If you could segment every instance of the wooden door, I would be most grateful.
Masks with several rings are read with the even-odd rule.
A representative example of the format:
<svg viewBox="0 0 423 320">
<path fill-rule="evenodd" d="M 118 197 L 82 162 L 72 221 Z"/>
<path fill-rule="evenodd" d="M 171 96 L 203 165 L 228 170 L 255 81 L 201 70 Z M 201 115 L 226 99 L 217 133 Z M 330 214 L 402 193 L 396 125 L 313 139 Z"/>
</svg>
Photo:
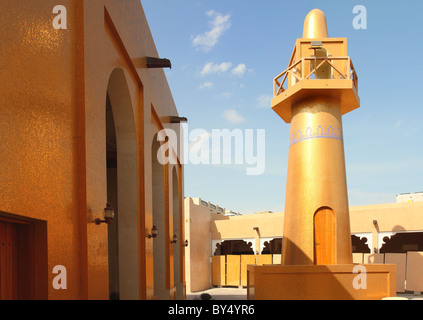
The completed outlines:
<svg viewBox="0 0 423 320">
<path fill-rule="evenodd" d="M 17 246 L 17 227 L 15 224 L 0 222 L 0 300 L 14 300 L 18 298 L 18 263 L 17 259 L 18 255 Z"/>
<path fill-rule="evenodd" d="M 227 256 L 226 257 L 226 286 L 240 286 L 241 284 L 241 256 L 239 255 L 229 255 Z"/>
<path fill-rule="evenodd" d="M 226 284 L 226 257 L 224 256 L 213 256 L 212 259 L 212 285 L 215 286 L 225 286 Z"/>
<path fill-rule="evenodd" d="M 33 226 L 30 222 L 19 221 L 15 222 L 11 219 L 2 219 L 0 222 L 0 300 L 30 300 L 35 298 L 35 261 L 34 238 L 34 231 Z M 43 277 L 40 273 L 40 279 Z"/>
<path fill-rule="evenodd" d="M 255 259 L 255 255 L 241 255 L 241 285 L 246 287 L 247 285 L 247 274 L 248 276 L 247 270 L 247 266 L 250 265 L 255 265 L 256 263 Z"/>
<path fill-rule="evenodd" d="M 336 243 L 335 224 L 335 213 L 331 209 L 327 208 L 319 209 L 315 215 L 314 222 L 314 244 L 315 252 L 314 256 L 316 265 L 331 265 L 336 263 L 335 258 Z"/>
</svg>

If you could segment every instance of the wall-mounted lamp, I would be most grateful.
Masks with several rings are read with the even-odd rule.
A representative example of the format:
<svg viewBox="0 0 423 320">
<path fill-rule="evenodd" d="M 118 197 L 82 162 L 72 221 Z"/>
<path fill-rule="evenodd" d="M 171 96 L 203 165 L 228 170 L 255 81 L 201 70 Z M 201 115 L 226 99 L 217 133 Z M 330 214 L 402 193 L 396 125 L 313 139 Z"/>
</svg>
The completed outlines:
<svg viewBox="0 0 423 320">
<path fill-rule="evenodd" d="M 96 225 L 100 225 L 100 224 L 104 223 L 109 225 L 113 223 L 114 217 L 114 210 L 111 204 L 109 203 L 107 203 L 106 207 L 104 210 L 104 220 L 102 220 L 99 218 L 96 219 L 95 222 Z"/>
<path fill-rule="evenodd" d="M 323 45 L 322 41 L 311 41 L 310 48 L 315 50 L 320 49 L 324 46 Z"/>
<path fill-rule="evenodd" d="M 153 239 L 157 238 L 158 234 L 158 230 L 156 226 L 152 226 L 154 227 L 151 230 L 151 234 L 147 236 L 149 239 L 153 238 Z"/>
<path fill-rule="evenodd" d="M 150 69 L 153 68 L 170 68 L 171 70 L 172 66 L 171 61 L 168 59 L 163 59 L 155 57 L 149 57 L 145 56 L 136 60 L 136 63 L 137 67 Z"/>
<path fill-rule="evenodd" d="M 189 243 L 189 241 L 187 240 L 185 240 L 184 245 L 184 247 L 188 247 Z"/>
<path fill-rule="evenodd" d="M 178 239 L 178 236 L 175 234 L 174 234 L 172 239 L 170 243 L 172 244 L 176 244 Z"/>
<path fill-rule="evenodd" d="M 168 116 L 170 117 L 165 117 L 164 122 L 173 124 L 188 123 L 188 119 L 186 117 L 172 116 Z"/>
</svg>

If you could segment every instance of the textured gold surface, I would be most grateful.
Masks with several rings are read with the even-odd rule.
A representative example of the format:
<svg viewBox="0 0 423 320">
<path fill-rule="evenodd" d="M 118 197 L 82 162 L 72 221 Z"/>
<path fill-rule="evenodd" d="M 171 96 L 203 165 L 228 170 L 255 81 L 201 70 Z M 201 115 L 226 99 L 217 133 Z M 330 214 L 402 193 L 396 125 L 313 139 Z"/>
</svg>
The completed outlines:
<svg viewBox="0 0 423 320">
<path fill-rule="evenodd" d="M 286 95 L 292 95 L 290 100 L 284 97 L 286 105 L 284 109 L 288 108 L 291 125 L 286 197 L 285 206 L 284 234 L 282 263 L 286 265 L 309 265 L 316 264 L 315 255 L 315 236 L 316 232 L 315 215 L 320 209 L 327 208 L 334 212 L 335 218 L 335 244 L 327 250 L 335 250 L 333 264 L 352 264 L 351 234 L 350 226 L 342 124 L 344 94 L 342 87 L 327 89 L 329 80 L 307 80 L 313 87 L 313 92 L 306 95 L 292 89 L 300 87 L 304 80 L 290 88 L 291 92 L 286 91 Z M 322 11 L 315 9 L 307 15 L 304 25 L 304 38 L 327 38 L 328 34 L 325 15 Z M 308 55 L 308 48 L 295 47 L 299 58 Z M 347 49 L 344 41 L 334 48 L 338 50 Z"/>
<path fill-rule="evenodd" d="M 108 299 L 109 283 L 107 226 L 93 224 L 94 218 L 103 218 L 103 211 L 107 200 L 105 111 L 108 83 L 113 70 L 120 70 L 128 85 L 125 97 L 129 96 L 131 109 L 125 111 L 131 122 L 122 126 L 121 134 L 126 135 L 125 127 L 131 129 L 131 141 L 125 152 L 131 154 L 131 168 L 136 168 L 131 175 L 130 194 L 135 205 L 131 213 L 131 243 L 125 247 L 134 251 L 135 271 L 124 276 L 134 298 L 150 299 L 154 297 L 152 241 L 144 236 L 152 228 L 152 216 L 150 154 L 152 139 L 157 130 L 151 126 L 150 109 L 143 106 L 155 104 L 159 118 L 178 115 L 163 70 L 138 70 L 131 61 L 144 56 L 158 56 L 151 33 L 139 0 L 62 1 L 44 0 L 31 1 L 1 0 L 0 20 L 0 216 L 3 212 L 27 218 L 47 221 L 48 271 L 48 298 L 53 299 Z M 55 265 L 64 265 L 67 270 L 68 289 L 59 291 L 50 286 L 55 275 L 51 272 Z M 67 29 L 55 30 L 52 24 L 54 17 L 53 8 L 60 4 L 67 8 Z M 128 232 L 121 232 L 122 238 L 128 237 Z"/>
<path fill-rule="evenodd" d="M 56 3 L 52 1 L 18 1 L 4 0 L 2 4 L 1 18 L 0 41 L 0 166 L 0 211 L 47 221 L 49 284 L 54 276 L 51 271 L 55 265 L 65 265 L 68 272 L 68 283 L 75 283 L 65 291 L 49 291 L 49 298 L 70 298 L 79 296 L 79 242 L 77 212 L 78 206 L 75 200 L 75 181 L 76 171 L 74 141 L 75 132 L 73 107 L 75 103 L 73 90 L 75 78 L 73 70 L 74 58 L 72 52 L 73 29 L 63 32 L 52 28 L 52 9 Z M 73 25 L 73 18 L 69 16 L 69 25 Z M 65 0 L 63 4 L 73 7 Z"/>
<path fill-rule="evenodd" d="M 292 144 L 289 151 L 287 186 L 284 231 L 284 244 L 283 259 L 284 264 L 293 265 L 314 264 L 314 215 L 319 208 L 326 207 L 332 208 L 336 215 L 337 254 L 336 259 L 337 263 L 350 263 L 348 252 L 351 252 L 347 190 L 341 112 L 336 100 L 328 99 L 312 99 L 302 102 L 293 108 L 293 119 L 291 125 L 291 138 Z"/>
<path fill-rule="evenodd" d="M 367 290 L 356 290 L 352 284 L 357 274 L 354 273 L 355 264 L 347 265 L 294 266 L 287 266 L 273 265 L 264 266 L 248 265 L 248 280 L 249 286 L 247 295 L 249 300 L 364 300 L 380 300 L 386 297 L 396 296 L 396 265 L 368 264 L 362 265 L 367 271 L 366 277 L 367 285 Z"/>
</svg>

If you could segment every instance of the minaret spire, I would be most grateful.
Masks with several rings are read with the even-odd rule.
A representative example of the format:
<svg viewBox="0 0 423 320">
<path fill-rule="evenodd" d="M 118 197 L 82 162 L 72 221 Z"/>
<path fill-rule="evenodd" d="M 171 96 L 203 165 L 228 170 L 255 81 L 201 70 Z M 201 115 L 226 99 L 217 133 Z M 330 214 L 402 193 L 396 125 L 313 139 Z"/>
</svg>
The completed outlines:
<svg viewBox="0 0 423 320">
<path fill-rule="evenodd" d="M 303 38 L 305 39 L 328 38 L 329 36 L 327 26 L 326 16 L 325 16 L 324 12 L 318 9 L 312 9 L 306 17 L 304 24 L 303 34 Z"/>
</svg>

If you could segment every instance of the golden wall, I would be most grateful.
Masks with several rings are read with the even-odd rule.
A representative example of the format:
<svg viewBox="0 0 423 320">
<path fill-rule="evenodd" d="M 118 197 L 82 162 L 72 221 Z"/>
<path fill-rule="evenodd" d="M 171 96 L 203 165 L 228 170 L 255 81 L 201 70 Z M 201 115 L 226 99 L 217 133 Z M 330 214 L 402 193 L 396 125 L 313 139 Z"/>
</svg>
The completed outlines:
<svg viewBox="0 0 423 320">
<path fill-rule="evenodd" d="M 46 289 L 37 298 L 62 299 L 109 299 L 108 250 L 107 226 L 93 223 L 96 218 L 102 218 L 107 199 L 105 106 L 108 91 L 112 102 L 120 157 L 128 168 L 122 169 L 118 184 L 130 191 L 121 195 L 119 212 L 122 254 L 130 263 L 120 263 L 128 274 L 120 279 L 122 287 L 121 297 L 128 299 L 151 299 L 155 297 L 153 277 L 154 268 L 153 239 L 146 238 L 153 225 L 152 172 L 152 145 L 156 133 L 163 128 L 173 128 L 179 133 L 178 126 L 165 123 L 165 117 L 178 115 L 163 69 L 141 69 L 139 62 L 143 56 L 159 57 L 140 2 L 135 0 L 61 1 L 66 10 L 67 29 L 55 29 L 53 24 L 57 2 L 52 0 L 22 1 L 6 1 L 7 10 L 1 10 L 0 49 L 1 90 L 0 101 L 0 214 L 34 222 L 41 221 L 46 224 L 47 267 L 39 267 L 39 276 L 48 278 Z M 163 192 L 166 198 L 165 215 L 167 230 L 160 230 L 160 234 L 170 238 L 173 234 L 173 189 L 178 187 L 180 218 L 183 211 L 183 165 L 177 164 L 164 166 Z M 176 278 L 172 277 L 173 250 L 182 250 L 183 225 L 181 221 L 179 244 L 174 247 L 167 247 L 163 257 L 166 262 L 167 281 L 166 288 L 169 292 L 175 284 L 174 278 L 183 281 L 183 271 Z M 51 286 L 55 275 L 51 270 L 58 265 L 66 266 L 68 289 L 56 290 Z"/>
</svg>

